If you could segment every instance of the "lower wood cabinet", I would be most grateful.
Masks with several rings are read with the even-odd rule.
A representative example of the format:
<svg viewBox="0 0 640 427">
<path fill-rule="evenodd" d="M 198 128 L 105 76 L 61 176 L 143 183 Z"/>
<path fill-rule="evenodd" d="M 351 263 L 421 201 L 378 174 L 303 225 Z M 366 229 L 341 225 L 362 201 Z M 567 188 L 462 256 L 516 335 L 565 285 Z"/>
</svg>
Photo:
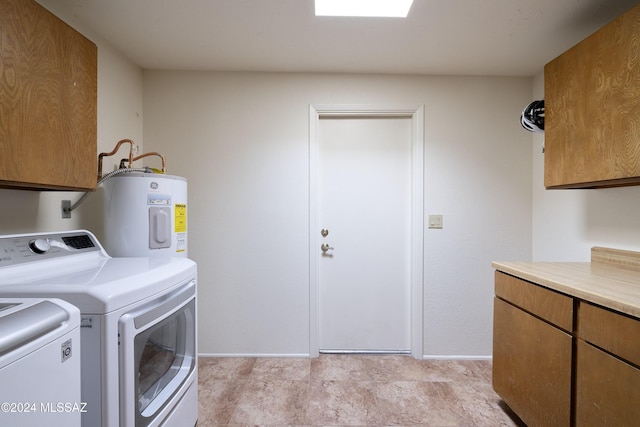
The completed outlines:
<svg viewBox="0 0 640 427">
<path fill-rule="evenodd" d="M 495 390 L 519 417 L 530 426 L 568 426 L 571 418 L 571 388 L 573 300 L 569 297 L 496 271 L 495 281 L 493 352 L 493 386 Z"/>
<path fill-rule="evenodd" d="M 571 383 L 572 339 L 571 335 L 496 297 L 494 303 L 493 387 L 514 412 L 529 426 L 569 426 L 571 410 Z"/>
<path fill-rule="evenodd" d="M 579 339 L 577 345 L 576 369 L 575 426 L 638 426 L 640 422 L 640 370 L 620 359 L 597 348 Z"/>
<path fill-rule="evenodd" d="M 640 370 L 636 366 L 640 365 L 640 320 L 584 302 L 580 302 L 578 313 L 577 332 L 578 339 L 576 353 L 576 380 L 575 403 L 576 407 L 575 426 L 605 425 L 618 426 L 636 426 L 640 424 Z"/>
<path fill-rule="evenodd" d="M 619 427 L 640 425 L 640 320 L 554 291 L 533 283 L 497 271 L 495 283 L 493 353 L 493 386 L 496 392 L 529 427 L 544 426 L 612 426 Z"/>
</svg>

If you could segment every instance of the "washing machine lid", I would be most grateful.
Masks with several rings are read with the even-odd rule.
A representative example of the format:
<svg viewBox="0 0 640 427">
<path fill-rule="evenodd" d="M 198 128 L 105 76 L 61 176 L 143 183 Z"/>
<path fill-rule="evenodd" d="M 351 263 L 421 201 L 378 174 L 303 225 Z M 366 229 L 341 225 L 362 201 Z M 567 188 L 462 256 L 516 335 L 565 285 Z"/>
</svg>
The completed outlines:
<svg viewBox="0 0 640 427">
<path fill-rule="evenodd" d="M 72 320 L 73 310 L 69 310 L 69 305 L 61 304 L 61 301 L 36 298 L 24 298 L 14 299 L 0 298 L 0 357 L 7 353 L 25 345 L 48 333 L 65 326 L 66 323 Z"/>
<path fill-rule="evenodd" d="M 64 301 L 57 299 L 27 298 L 4 298 L 0 299 L 0 368 L 14 362 L 72 330 L 80 326 L 80 312 L 78 308 Z"/>
<path fill-rule="evenodd" d="M 83 314 L 105 314 L 145 299 L 196 277 L 196 263 L 186 258 L 148 258 L 142 257 L 120 258 L 111 258 L 106 254 L 93 235 L 85 231 L 72 231 L 74 232 L 0 236 L 0 296 L 5 297 L 21 297 L 60 298 L 78 307 Z M 56 242 L 63 242 L 69 233 L 74 236 L 87 234 L 94 244 L 91 248 L 78 250 L 58 247 Z M 47 251 L 40 253 L 32 247 L 39 238 L 43 240 L 41 249 L 50 246 Z"/>
</svg>

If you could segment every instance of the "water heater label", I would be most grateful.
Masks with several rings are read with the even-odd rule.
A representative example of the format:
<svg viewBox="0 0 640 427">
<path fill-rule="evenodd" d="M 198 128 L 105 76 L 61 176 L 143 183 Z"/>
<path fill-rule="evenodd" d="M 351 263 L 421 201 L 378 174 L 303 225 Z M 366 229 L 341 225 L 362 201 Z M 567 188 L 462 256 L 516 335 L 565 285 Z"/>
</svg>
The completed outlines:
<svg viewBox="0 0 640 427">
<path fill-rule="evenodd" d="M 171 205 L 171 197 L 172 196 L 168 195 L 153 193 L 148 193 L 147 196 L 147 204 L 156 206 L 160 205 L 169 206 Z"/>
<path fill-rule="evenodd" d="M 186 252 L 187 247 L 186 236 L 186 232 L 182 233 L 176 233 L 176 252 Z"/>
<path fill-rule="evenodd" d="M 176 202 L 175 207 L 175 219 L 174 217 L 175 231 L 177 233 L 183 233 L 187 231 L 187 215 L 186 208 L 187 210 L 186 204 L 177 204 Z"/>
</svg>

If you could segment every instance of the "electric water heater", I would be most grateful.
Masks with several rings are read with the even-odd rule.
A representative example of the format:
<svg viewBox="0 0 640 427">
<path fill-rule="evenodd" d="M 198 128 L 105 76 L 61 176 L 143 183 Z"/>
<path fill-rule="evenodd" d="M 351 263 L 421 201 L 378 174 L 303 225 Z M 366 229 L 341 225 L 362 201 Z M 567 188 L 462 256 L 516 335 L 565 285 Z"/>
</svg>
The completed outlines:
<svg viewBox="0 0 640 427">
<path fill-rule="evenodd" d="M 104 212 L 104 235 L 102 242 L 108 254 L 114 257 L 187 257 L 187 182 L 185 178 L 155 173 L 130 172 L 116 175 L 103 182 Z"/>
</svg>

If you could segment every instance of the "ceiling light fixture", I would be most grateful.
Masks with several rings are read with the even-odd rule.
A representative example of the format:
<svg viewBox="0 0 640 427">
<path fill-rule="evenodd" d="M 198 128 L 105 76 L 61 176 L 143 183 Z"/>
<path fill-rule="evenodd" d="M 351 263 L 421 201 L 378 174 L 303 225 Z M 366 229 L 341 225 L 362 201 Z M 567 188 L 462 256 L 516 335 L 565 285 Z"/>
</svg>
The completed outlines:
<svg viewBox="0 0 640 427">
<path fill-rule="evenodd" d="M 368 17 L 399 17 L 406 18 L 414 0 L 315 0 L 315 16 L 335 16 Z"/>
</svg>

